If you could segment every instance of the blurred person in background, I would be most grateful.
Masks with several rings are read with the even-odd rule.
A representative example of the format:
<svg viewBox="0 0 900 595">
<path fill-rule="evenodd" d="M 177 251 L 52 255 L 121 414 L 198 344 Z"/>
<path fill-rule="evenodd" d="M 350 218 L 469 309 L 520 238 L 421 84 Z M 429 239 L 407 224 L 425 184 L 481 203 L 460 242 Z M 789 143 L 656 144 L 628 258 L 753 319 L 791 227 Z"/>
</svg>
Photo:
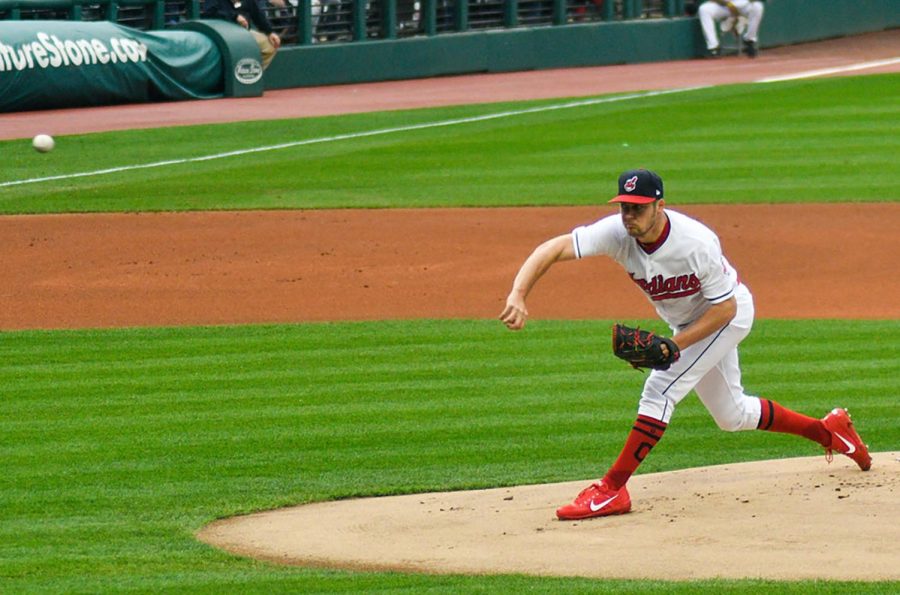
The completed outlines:
<svg viewBox="0 0 900 595">
<path fill-rule="evenodd" d="M 263 11 L 257 3 L 258 0 L 204 0 L 202 14 L 203 18 L 209 18 L 225 20 L 239 25 L 252 33 L 259 47 L 262 57 L 262 66 L 264 70 L 269 66 L 281 44 L 281 37 L 274 32 L 271 24 Z"/>
<path fill-rule="evenodd" d="M 755 58 L 758 54 L 758 34 L 764 11 L 764 3 L 759 0 L 708 0 L 701 3 L 697 11 L 707 48 L 708 57 L 718 57 L 721 53 L 718 33 L 716 27 L 717 22 L 721 24 L 723 32 L 734 30 L 741 38 L 744 51 L 748 57 Z"/>
</svg>

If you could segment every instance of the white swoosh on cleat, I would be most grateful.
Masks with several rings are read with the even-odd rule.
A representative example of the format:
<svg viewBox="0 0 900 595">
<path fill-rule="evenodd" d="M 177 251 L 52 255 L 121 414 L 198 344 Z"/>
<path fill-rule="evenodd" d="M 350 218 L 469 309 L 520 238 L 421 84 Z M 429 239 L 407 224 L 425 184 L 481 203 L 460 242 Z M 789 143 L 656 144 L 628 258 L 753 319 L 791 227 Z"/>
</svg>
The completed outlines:
<svg viewBox="0 0 900 595">
<path fill-rule="evenodd" d="M 604 501 L 596 505 L 592 499 L 589 505 L 591 512 L 597 512 L 603 508 L 619 496 L 616 494 L 615 496 L 611 497 Z"/>
<path fill-rule="evenodd" d="M 848 449 L 846 453 L 847 455 L 855 453 L 856 449 L 854 445 L 841 435 L 835 431 L 834 435 L 838 437 L 847 447 Z"/>
</svg>

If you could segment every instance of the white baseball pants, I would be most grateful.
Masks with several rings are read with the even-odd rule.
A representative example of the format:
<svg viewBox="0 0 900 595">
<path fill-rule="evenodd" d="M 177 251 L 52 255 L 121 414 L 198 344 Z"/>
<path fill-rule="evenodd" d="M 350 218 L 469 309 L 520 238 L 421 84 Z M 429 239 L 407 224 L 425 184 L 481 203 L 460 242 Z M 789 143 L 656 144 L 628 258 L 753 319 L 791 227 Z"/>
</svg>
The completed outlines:
<svg viewBox="0 0 900 595">
<path fill-rule="evenodd" d="M 706 1 L 699 6 L 698 15 L 707 47 L 711 50 L 719 47 L 719 39 L 716 24 L 732 16 L 728 8 L 712 1 Z M 741 15 L 747 19 L 747 30 L 743 35 L 743 39 L 754 42 L 758 42 L 758 34 L 764 11 L 764 3 L 759 1 L 743 0 L 731 0 Z"/>
<path fill-rule="evenodd" d="M 701 341 L 683 350 L 679 360 L 666 371 L 653 370 L 646 380 L 639 405 L 638 413 L 669 423 L 676 406 L 693 388 L 720 428 L 727 431 L 756 430 L 761 410 L 760 400 L 756 397 L 745 394 L 742 385 L 737 346 L 749 334 L 754 318 L 754 308 L 752 296 L 746 286 L 740 285 L 735 295 L 737 302 L 737 312 L 733 320 L 724 328 Z"/>
</svg>

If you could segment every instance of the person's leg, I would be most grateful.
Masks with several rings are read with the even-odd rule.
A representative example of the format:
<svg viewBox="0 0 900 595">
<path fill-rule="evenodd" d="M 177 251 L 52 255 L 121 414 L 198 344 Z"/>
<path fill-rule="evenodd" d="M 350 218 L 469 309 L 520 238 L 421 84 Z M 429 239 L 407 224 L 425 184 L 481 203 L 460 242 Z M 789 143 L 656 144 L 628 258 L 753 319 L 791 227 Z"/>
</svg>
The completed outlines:
<svg viewBox="0 0 900 595">
<path fill-rule="evenodd" d="M 719 49 L 719 42 L 718 33 L 716 29 L 716 22 L 720 21 L 726 18 L 731 14 L 728 9 L 714 2 L 708 1 L 702 3 L 698 10 L 698 16 L 706 44 L 707 49 L 711 51 Z"/>
<path fill-rule="evenodd" d="M 729 353 L 696 384 L 695 391 L 699 398 L 711 415 L 720 429 L 727 431 L 759 430 L 792 434 L 804 437 L 826 447 L 831 444 L 831 436 L 821 420 L 811 418 L 788 409 L 771 400 L 748 395 L 744 391 L 741 381 L 741 373 L 737 348 Z"/>
<path fill-rule="evenodd" d="M 835 408 L 821 420 L 810 417 L 787 408 L 772 400 L 746 395 L 740 384 L 740 373 L 736 349 L 734 354 L 724 359 L 721 364 L 709 372 L 695 387 L 698 396 L 721 429 L 728 431 L 757 430 L 791 434 L 805 438 L 825 448 L 829 462 L 833 450 L 852 458 L 862 470 L 868 470 L 872 464 L 867 448 L 854 428 L 849 416 L 845 409 Z"/>
<path fill-rule="evenodd" d="M 776 402 L 769 399 L 760 398 L 761 408 L 759 421 L 756 429 L 772 432 L 792 434 L 806 438 L 827 448 L 831 443 L 831 435 L 825 426 L 822 420 L 812 418 L 786 408 Z"/>
<path fill-rule="evenodd" d="M 631 507 L 630 497 L 624 485 L 661 438 L 668 424 L 653 418 L 639 414 L 618 457 L 600 482 L 592 484 L 578 495 L 572 503 L 559 508 L 556 513 L 560 520 L 578 519 L 627 513 Z"/>
<path fill-rule="evenodd" d="M 758 398 L 746 395 L 741 384 L 741 374 L 737 348 L 735 347 L 720 360 L 695 386 L 695 392 L 720 429 L 731 432 L 756 429 L 759 423 L 761 406 Z"/>
<path fill-rule="evenodd" d="M 252 33 L 260 50 L 262 61 L 262 66 L 263 70 L 267 69 L 276 54 L 276 49 L 269 40 L 267 36 L 261 32 L 255 30 L 251 30 Z"/>
<path fill-rule="evenodd" d="M 637 419 L 628 436 L 621 453 L 602 479 L 603 484 L 616 491 L 624 487 L 630 477 L 661 438 L 666 429 L 667 424 L 655 419 L 646 416 L 638 415 Z"/>
<path fill-rule="evenodd" d="M 753 298 L 746 289 L 739 288 L 736 295 L 738 309 L 736 315 L 726 327 L 682 351 L 680 359 L 666 371 L 653 370 L 645 383 L 638 409 L 638 419 L 633 427 L 619 456 L 601 482 L 593 484 L 581 492 L 572 504 L 560 508 L 556 515 L 561 519 L 584 518 L 629 512 L 632 506 L 625 484 L 663 435 L 677 405 L 691 390 L 695 391 L 720 428 L 728 431 L 761 430 L 791 433 L 805 437 L 825 447 L 828 451 L 835 450 L 850 457 L 864 470 L 868 469 L 871 461 L 866 446 L 859 437 L 844 409 L 835 409 L 822 420 L 816 420 L 782 407 L 773 401 L 746 395 L 742 386 L 737 346 L 750 332 L 754 316 Z"/>
<path fill-rule="evenodd" d="M 679 360 L 666 371 L 653 370 L 645 383 L 638 409 L 638 420 L 644 422 L 635 425 L 619 458 L 606 476 L 614 486 L 623 485 L 662 436 L 678 404 L 694 389 L 710 375 L 722 375 L 714 370 L 725 369 L 732 371 L 734 390 L 741 394 L 740 370 L 737 364 L 737 346 L 749 333 L 753 323 L 754 311 L 752 297 L 746 289 L 741 289 L 736 292 L 738 311 L 729 324 L 715 333 L 682 351 Z M 756 424 L 759 417 L 759 400 L 729 409 L 730 424 Z M 635 454 L 629 456 L 629 446 Z M 645 445 L 643 449 L 637 450 L 638 445 Z"/>
<path fill-rule="evenodd" d="M 747 29 L 741 34 L 744 53 L 751 58 L 756 58 L 758 55 L 758 33 L 764 10 L 764 4 L 758 1 L 754 1 L 749 3 L 744 11 L 744 15 L 747 21 Z"/>
<path fill-rule="evenodd" d="M 667 370 L 653 370 L 646 380 L 639 405 L 637 419 L 618 457 L 600 482 L 593 484 L 581 492 L 572 503 L 557 510 L 559 519 L 577 519 L 629 512 L 631 505 L 626 483 L 663 435 L 677 405 L 711 369 L 749 333 L 753 318 L 753 304 L 749 292 L 743 290 L 739 292 L 738 313 L 729 325 L 714 334 L 682 351 L 680 359 Z M 755 425 L 758 418 L 758 410 L 753 419 Z"/>
<path fill-rule="evenodd" d="M 744 41 L 758 42 L 758 34 L 763 16 L 764 12 L 764 3 L 759 1 L 753 1 L 747 6 L 745 15 L 747 18 L 747 29 L 743 36 Z"/>
</svg>

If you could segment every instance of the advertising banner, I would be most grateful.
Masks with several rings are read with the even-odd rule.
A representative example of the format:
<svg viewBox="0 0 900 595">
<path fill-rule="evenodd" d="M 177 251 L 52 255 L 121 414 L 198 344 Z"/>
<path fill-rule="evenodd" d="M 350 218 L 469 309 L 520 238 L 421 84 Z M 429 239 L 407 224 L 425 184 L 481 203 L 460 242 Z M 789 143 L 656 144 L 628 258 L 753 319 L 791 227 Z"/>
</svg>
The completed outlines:
<svg viewBox="0 0 900 595">
<path fill-rule="evenodd" d="M 223 96 L 223 60 L 219 49 L 212 39 L 198 31 L 170 30 L 146 32 L 106 22 L 48 21 L 0 21 L 0 112 L 138 102 L 211 98 Z"/>
</svg>

